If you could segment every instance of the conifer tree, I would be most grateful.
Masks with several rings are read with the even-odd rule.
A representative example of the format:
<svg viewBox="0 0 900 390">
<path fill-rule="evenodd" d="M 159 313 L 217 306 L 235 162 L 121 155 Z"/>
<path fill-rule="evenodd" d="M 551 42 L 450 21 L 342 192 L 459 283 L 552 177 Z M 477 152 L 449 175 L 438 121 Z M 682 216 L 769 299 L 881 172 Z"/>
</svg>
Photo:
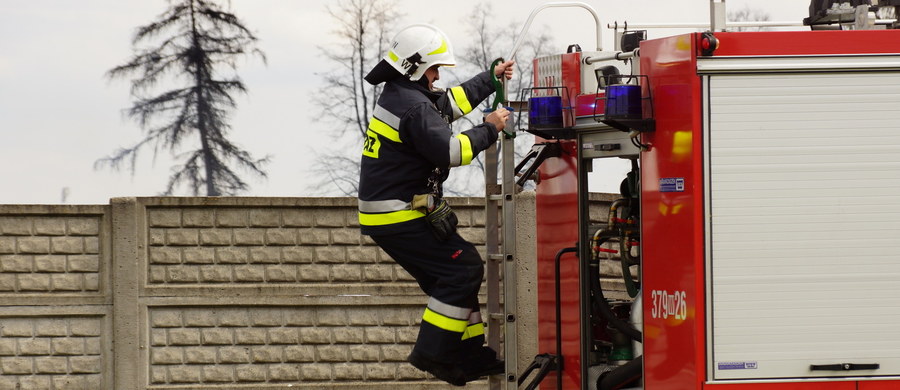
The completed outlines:
<svg viewBox="0 0 900 390">
<path fill-rule="evenodd" d="M 141 151 L 149 147 L 155 156 L 161 149 L 171 151 L 179 165 L 174 166 L 164 194 L 170 195 L 183 185 L 194 195 L 218 196 L 235 194 L 250 188 L 235 169 L 240 168 L 257 177 L 266 178 L 264 167 L 269 157 L 257 159 L 228 139 L 228 113 L 237 107 L 233 95 L 246 93 L 245 85 L 237 75 L 223 76 L 227 71 L 235 72 L 238 59 L 249 56 L 259 57 L 265 63 L 265 56 L 256 46 L 257 38 L 238 17 L 209 0 L 173 0 L 166 11 L 149 24 L 138 28 L 132 42 L 135 53 L 127 62 L 108 71 L 107 76 L 112 79 L 136 76 L 131 82 L 131 92 L 135 99 L 133 105 L 127 109 L 127 115 L 138 122 L 144 132 L 144 138 L 132 146 L 119 149 L 111 155 L 97 161 L 96 166 L 106 166 L 117 169 L 126 163 L 134 176 L 136 159 Z M 174 89 L 156 90 L 160 85 L 176 85 Z"/>
</svg>

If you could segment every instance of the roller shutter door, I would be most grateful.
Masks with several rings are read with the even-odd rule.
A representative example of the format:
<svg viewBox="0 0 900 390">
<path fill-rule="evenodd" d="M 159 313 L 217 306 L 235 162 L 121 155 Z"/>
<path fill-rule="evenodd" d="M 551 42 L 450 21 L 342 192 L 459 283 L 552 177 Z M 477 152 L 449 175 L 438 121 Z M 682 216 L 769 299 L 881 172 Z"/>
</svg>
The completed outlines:
<svg viewBox="0 0 900 390">
<path fill-rule="evenodd" d="M 900 73 L 886 72 L 829 72 L 749 75 L 717 74 L 705 78 L 708 239 L 707 253 L 711 318 L 710 374 L 712 380 L 900 375 Z M 831 371 L 810 370 L 811 365 L 841 364 L 880 364 L 877 370 Z"/>
</svg>

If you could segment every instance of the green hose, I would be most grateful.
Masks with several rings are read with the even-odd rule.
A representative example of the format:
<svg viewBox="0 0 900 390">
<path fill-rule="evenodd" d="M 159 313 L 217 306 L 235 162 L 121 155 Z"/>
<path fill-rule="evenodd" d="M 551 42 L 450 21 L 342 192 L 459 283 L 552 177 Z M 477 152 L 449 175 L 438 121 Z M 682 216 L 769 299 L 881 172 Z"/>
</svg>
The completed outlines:
<svg viewBox="0 0 900 390">
<path fill-rule="evenodd" d="M 495 112 L 502 102 L 502 100 L 505 96 L 505 88 L 502 81 L 495 75 L 495 67 L 504 61 L 502 57 L 494 60 L 490 66 L 489 73 L 490 73 L 491 81 L 495 89 L 495 95 L 491 110 Z M 516 135 L 514 131 L 508 131 L 505 127 L 502 131 L 507 139 L 515 138 Z"/>
<path fill-rule="evenodd" d="M 495 89 L 496 94 L 491 108 L 492 110 L 496 110 L 501 103 L 503 98 L 505 95 L 505 90 L 503 84 L 497 77 L 495 73 L 495 67 L 504 61 L 503 58 L 496 58 L 492 63 L 489 70 L 492 83 Z"/>
</svg>

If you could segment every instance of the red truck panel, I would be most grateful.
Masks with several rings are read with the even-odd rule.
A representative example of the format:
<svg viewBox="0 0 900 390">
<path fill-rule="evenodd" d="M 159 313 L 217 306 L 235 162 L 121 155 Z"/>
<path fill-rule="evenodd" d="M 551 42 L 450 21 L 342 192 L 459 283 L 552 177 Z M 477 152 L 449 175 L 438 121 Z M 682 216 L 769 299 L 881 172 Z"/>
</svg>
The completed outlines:
<svg viewBox="0 0 900 390">
<path fill-rule="evenodd" d="M 644 333 L 644 388 L 648 390 L 876 390 L 900 389 L 900 381 L 892 379 L 859 381 L 843 379 L 772 383 L 707 383 L 707 337 L 705 239 L 703 124 L 701 77 L 697 73 L 699 33 L 643 41 L 640 50 L 641 71 L 648 77 L 655 112 L 656 130 L 642 135 L 642 142 L 653 146 L 641 155 L 642 272 Z M 563 157 L 548 159 L 540 169 L 541 181 L 537 188 L 537 217 L 539 350 L 543 353 L 556 353 L 555 313 L 557 304 L 561 305 L 564 368 L 562 388 L 568 390 L 581 389 L 580 323 L 585 320 L 580 312 L 579 273 L 576 256 L 569 252 L 562 257 L 560 303 L 554 297 L 554 258 L 561 249 L 571 247 L 578 241 L 578 204 L 575 141 L 561 141 L 566 151 Z M 887 31 L 844 31 L 715 33 L 720 45 L 713 56 L 742 56 L 900 53 L 900 30 Z M 557 389 L 555 376 L 551 375 L 541 384 L 541 390 Z M 676 190 L 662 184 L 677 180 L 684 184 Z"/>
<path fill-rule="evenodd" d="M 650 77 L 656 120 L 656 132 L 643 134 L 643 142 L 653 146 L 641 156 L 642 267 L 644 318 L 644 346 L 645 388 L 655 390 L 680 390 L 701 389 L 699 378 L 705 378 L 705 306 L 702 156 L 700 108 L 700 80 L 696 73 L 693 34 L 641 42 L 641 70 Z M 683 191 L 661 192 L 660 179 L 683 179 Z"/>
<path fill-rule="evenodd" d="M 562 141 L 564 157 L 547 159 L 539 169 L 541 181 L 536 193 L 538 292 L 538 312 L 539 352 L 544 353 L 556 353 L 556 304 L 554 280 L 555 276 L 555 256 L 562 249 L 574 246 L 578 239 L 578 214 L 577 181 L 575 141 Z M 581 384 L 580 333 L 580 307 L 578 259 L 574 253 L 567 253 L 561 257 L 560 279 L 561 283 L 562 351 L 565 369 L 562 384 L 564 389 L 579 389 Z M 556 389 L 556 374 L 552 373 L 542 381 L 541 389 Z"/>
<path fill-rule="evenodd" d="M 735 384 L 707 384 L 702 388 L 705 390 L 797 390 L 862 390 L 862 386 L 858 389 L 856 382 L 799 382 L 777 383 L 757 383 Z M 878 388 L 878 390 L 887 389 L 887 387 L 883 388 Z M 896 385 L 891 388 L 896 390 Z"/>
</svg>

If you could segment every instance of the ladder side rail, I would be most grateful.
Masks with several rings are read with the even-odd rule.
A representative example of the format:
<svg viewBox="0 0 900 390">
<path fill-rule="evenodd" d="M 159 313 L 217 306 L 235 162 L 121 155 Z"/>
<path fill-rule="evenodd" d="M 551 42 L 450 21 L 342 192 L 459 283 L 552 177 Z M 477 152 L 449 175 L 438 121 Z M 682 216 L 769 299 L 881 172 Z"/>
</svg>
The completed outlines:
<svg viewBox="0 0 900 390">
<path fill-rule="evenodd" d="M 498 148 L 496 143 L 485 151 L 485 167 L 484 171 L 485 179 L 485 200 L 486 268 L 487 300 L 487 317 L 488 329 L 487 340 L 488 346 L 496 351 L 500 351 L 501 343 L 501 329 L 503 329 L 503 320 L 494 313 L 502 313 L 502 308 L 500 300 L 500 264 L 496 259 L 499 252 L 500 227 L 499 218 L 499 205 L 498 198 L 502 199 L 501 188 L 498 184 Z M 489 390 L 500 390 L 502 382 L 498 376 L 491 376 L 489 380 Z"/>
<path fill-rule="evenodd" d="M 516 250 L 516 210 L 515 205 L 516 179 L 514 171 L 515 167 L 515 139 L 502 136 L 501 145 L 502 192 L 503 196 L 502 205 L 502 221 L 501 225 L 503 262 L 502 273 L 503 285 L 504 333 L 504 358 L 506 366 L 506 390 L 516 390 L 518 386 L 518 356 L 517 331 L 516 322 L 518 318 L 517 305 L 517 277 L 515 256 Z M 512 129 L 515 125 L 513 116 L 509 116 L 506 126 Z"/>
</svg>

